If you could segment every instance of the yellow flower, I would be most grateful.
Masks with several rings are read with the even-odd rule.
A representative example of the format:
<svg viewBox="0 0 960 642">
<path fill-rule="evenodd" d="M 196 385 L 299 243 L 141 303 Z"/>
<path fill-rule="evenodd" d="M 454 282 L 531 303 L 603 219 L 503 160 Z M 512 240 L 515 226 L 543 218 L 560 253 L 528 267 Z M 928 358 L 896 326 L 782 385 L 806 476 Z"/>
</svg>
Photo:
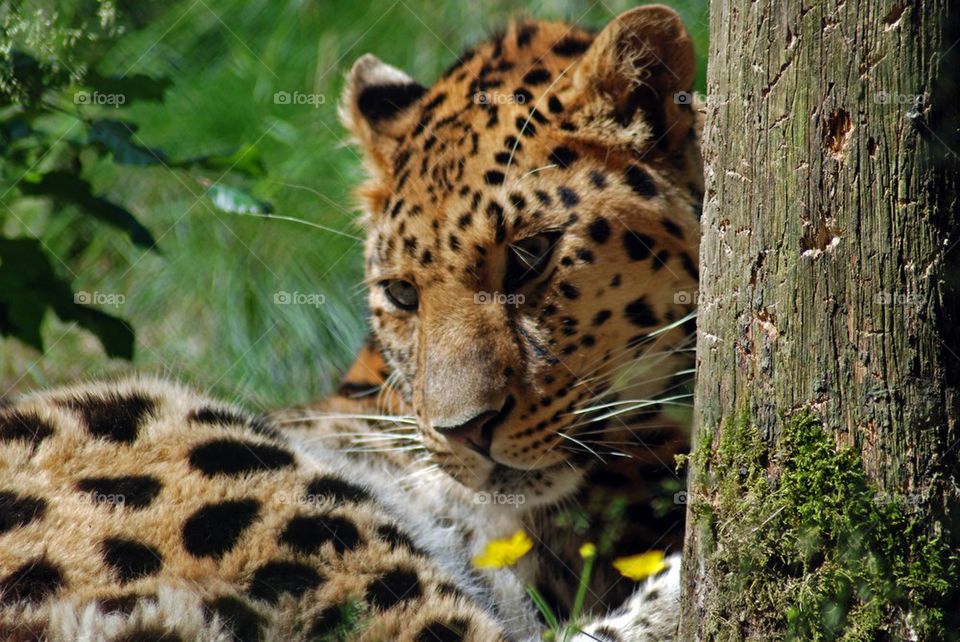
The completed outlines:
<svg viewBox="0 0 960 642">
<path fill-rule="evenodd" d="M 580 547 L 579 552 L 581 557 L 585 560 L 594 558 L 596 555 L 596 546 L 592 543 L 585 543 Z"/>
<path fill-rule="evenodd" d="M 478 568 L 503 568 L 513 565 L 533 548 L 533 540 L 523 531 L 518 531 L 507 539 L 490 540 L 487 544 L 484 552 L 473 559 L 474 566 Z"/>
<path fill-rule="evenodd" d="M 664 551 L 651 551 L 646 553 L 618 558 L 613 561 L 613 566 L 624 576 L 633 580 L 638 581 L 660 572 L 668 567 L 664 560 L 665 556 Z"/>
</svg>

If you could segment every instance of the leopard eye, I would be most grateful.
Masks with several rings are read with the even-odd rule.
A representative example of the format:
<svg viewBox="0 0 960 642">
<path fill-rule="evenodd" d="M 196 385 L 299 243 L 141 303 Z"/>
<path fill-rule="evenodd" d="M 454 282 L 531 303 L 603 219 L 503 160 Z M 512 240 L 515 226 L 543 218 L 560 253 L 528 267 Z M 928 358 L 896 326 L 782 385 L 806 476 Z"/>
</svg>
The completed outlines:
<svg viewBox="0 0 960 642">
<path fill-rule="evenodd" d="M 560 235 L 560 231 L 548 231 L 512 243 L 508 251 L 508 261 L 505 285 L 510 289 L 516 289 L 543 274 L 549 262 Z"/>
<path fill-rule="evenodd" d="M 407 311 L 413 311 L 418 308 L 419 300 L 418 292 L 415 286 L 411 283 L 407 281 L 396 279 L 381 281 L 381 286 L 386 296 L 390 303 L 400 309 Z"/>
</svg>

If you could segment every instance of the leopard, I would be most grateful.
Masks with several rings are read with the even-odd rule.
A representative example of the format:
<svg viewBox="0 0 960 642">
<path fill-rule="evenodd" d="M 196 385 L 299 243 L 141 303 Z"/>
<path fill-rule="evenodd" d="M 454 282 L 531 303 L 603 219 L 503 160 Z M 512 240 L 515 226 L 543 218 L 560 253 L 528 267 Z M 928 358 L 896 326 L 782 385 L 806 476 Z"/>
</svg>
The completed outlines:
<svg viewBox="0 0 960 642">
<path fill-rule="evenodd" d="M 358 189 L 371 336 L 331 399 L 262 416 L 173 382 L 143 376 L 73 385 L 28 395 L 0 411 L 0 635 L 3 640 L 478 640 L 541 640 L 547 617 L 527 597 L 532 586 L 559 618 L 575 617 L 571 640 L 673 640 L 678 620 L 683 513 L 674 458 L 688 449 L 684 391 L 692 371 L 703 169 L 698 144 L 702 114 L 690 96 L 695 69 L 693 45 L 680 17 L 669 7 L 650 5 L 626 11 L 597 32 L 566 23 L 519 19 L 467 51 L 430 87 L 367 53 L 347 73 L 339 115 L 363 155 L 367 178 Z M 533 537 L 532 550 L 505 568 L 480 569 L 474 560 L 489 542 L 521 530 Z M 667 551 L 662 569 L 638 584 L 615 571 L 613 559 L 650 550 Z M 581 607 L 576 607 L 584 543 L 596 543 L 596 562 Z"/>
<path fill-rule="evenodd" d="M 699 149 L 700 113 L 690 98 L 696 59 L 689 36 L 675 11 L 657 5 L 626 12 L 597 34 L 563 24 L 515 23 L 506 32 L 461 56 L 430 89 L 405 73 L 368 55 L 358 60 L 349 76 L 340 114 L 364 153 L 369 178 L 359 189 L 366 233 L 365 259 L 373 340 L 346 378 L 342 393 L 377 391 L 369 410 L 411 417 L 419 428 L 418 439 L 439 471 L 477 492 L 479 498 L 522 497 L 526 528 L 540 535 L 537 586 L 559 613 L 566 613 L 574 600 L 581 543 L 607 539 L 587 604 L 602 609 L 621 603 L 634 588 L 610 569 L 613 558 L 654 548 L 680 550 L 684 531 L 683 487 L 672 467 L 677 455 L 687 451 L 689 416 L 669 411 L 683 398 L 693 356 L 703 164 Z M 624 521 L 615 535 L 603 513 L 613 504 L 623 505 Z M 578 528 L 557 528 L 561 516 Z"/>
</svg>

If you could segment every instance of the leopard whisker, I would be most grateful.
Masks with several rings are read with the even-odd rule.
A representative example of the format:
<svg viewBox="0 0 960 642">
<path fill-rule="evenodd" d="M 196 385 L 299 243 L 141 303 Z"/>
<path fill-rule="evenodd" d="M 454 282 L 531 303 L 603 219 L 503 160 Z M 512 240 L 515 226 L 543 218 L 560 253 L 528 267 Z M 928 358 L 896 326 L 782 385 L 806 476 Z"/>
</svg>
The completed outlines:
<svg viewBox="0 0 960 642">
<path fill-rule="evenodd" d="M 696 311 L 692 311 L 680 319 L 660 327 L 644 335 L 641 341 L 633 345 L 628 345 L 621 348 L 615 355 L 620 356 L 639 347 L 643 344 L 658 337 L 663 334 L 683 325 L 690 320 L 696 317 Z M 676 345 L 682 345 L 687 341 L 692 343 L 695 338 L 695 333 L 691 333 L 682 341 Z M 671 346 L 670 353 L 687 351 L 686 349 L 675 346 Z M 642 358 L 646 355 L 642 355 L 638 358 Z M 603 359 L 598 359 L 595 363 Z"/>
<path fill-rule="evenodd" d="M 674 374 L 670 374 L 656 377 L 639 379 L 625 383 L 625 387 L 628 384 L 637 386 L 641 386 L 672 379 L 683 375 L 694 374 L 694 369 L 684 371 L 680 371 Z M 595 401 L 599 401 L 616 394 L 618 390 L 608 390 L 587 398 L 581 403 L 588 404 L 593 404 Z M 672 385 L 669 385 L 659 390 L 662 393 L 667 393 L 687 386 L 690 380 L 683 379 Z"/>
<path fill-rule="evenodd" d="M 602 463 L 606 463 L 604 459 L 597 453 L 592 449 L 584 443 L 577 439 L 563 432 L 557 432 L 556 434 L 562 438 L 566 439 L 582 447 L 589 452 L 598 458 Z"/>
<path fill-rule="evenodd" d="M 688 398 L 692 398 L 692 394 L 685 394 L 661 399 L 644 401 L 616 409 L 598 416 L 585 419 L 582 423 L 576 424 L 572 427 L 589 423 L 594 423 L 647 408 L 664 404 L 682 407 L 690 407 L 692 403 L 686 402 L 686 403 L 677 401 L 677 399 Z M 601 405 L 590 409 L 585 409 L 585 412 L 574 411 L 577 415 L 604 409 Z"/>
<path fill-rule="evenodd" d="M 648 400 L 631 400 L 613 401 L 608 403 L 575 410 L 571 414 L 583 414 L 618 406 L 633 405 L 630 409 L 636 409 L 669 402 L 684 398 L 691 398 L 693 394 L 683 394 L 670 397 Z"/>
<path fill-rule="evenodd" d="M 576 433 L 579 438 L 612 433 L 618 433 L 626 431 L 635 436 L 639 437 L 643 436 L 636 433 L 645 431 L 671 427 L 675 425 L 671 423 L 665 423 L 651 424 L 645 423 L 641 426 L 632 427 L 616 426 L 610 426 L 594 430 L 579 431 Z M 610 442 L 604 439 L 602 443 L 617 443 L 615 442 Z M 592 440 L 586 439 L 588 443 Z M 629 442 L 634 444 L 637 442 Z"/>
<path fill-rule="evenodd" d="M 624 355 L 641 347 L 642 343 L 638 344 L 626 345 L 611 353 L 610 360 L 605 360 L 602 356 L 590 363 L 589 363 L 583 376 L 587 377 L 600 370 L 611 360 L 615 361 Z M 647 350 L 631 361 L 638 361 L 661 355 L 670 355 L 680 353 L 691 352 L 695 350 L 694 344 L 691 342 L 689 346 L 685 346 L 685 342 L 689 342 L 692 336 L 686 338 L 678 344 L 669 346 L 666 350 L 654 352 Z"/>
<path fill-rule="evenodd" d="M 382 433 L 384 434 L 368 435 L 357 435 L 354 439 L 355 442 L 372 442 L 397 440 L 414 441 L 419 441 L 419 438 L 415 435 L 406 435 L 391 433 Z"/>
<path fill-rule="evenodd" d="M 584 378 L 589 377 L 595 373 L 602 370 L 610 361 L 618 361 L 625 355 L 642 347 L 643 343 L 656 343 L 655 340 L 646 340 L 640 344 L 624 345 L 617 350 L 611 353 L 610 359 L 605 360 L 603 357 L 599 357 L 587 366 L 583 375 Z M 647 349 L 628 362 L 633 363 L 656 357 L 664 356 L 693 351 L 694 349 L 692 342 L 689 348 L 675 345 L 670 345 L 666 349 L 654 351 Z M 621 368 L 616 368 L 608 371 L 612 373 L 619 372 Z M 684 345 L 683 341 L 678 345 Z M 689 342 L 689 338 L 684 340 Z"/>
<path fill-rule="evenodd" d="M 422 468 L 417 468 L 399 477 L 401 482 L 414 481 L 421 481 L 417 478 L 428 478 L 435 473 L 444 474 L 440 469 L 440 465 L 435 463 Z M 429 482 L 429 479 L 423 479 L 424 482 Z"/>
<path fill-rule="evenodd" d="M 527 177 L 539 172 L 548 169 L 555 168 L 558 166 L 555 164 L 551 164 L 539 167 L 538 167 L 531 170 L 522 175 L 519 180 L 523 180 Z"/>
<path fill-rule="evenodd" d="M 588 386 L 592 383 L 602 383 L 606 380 L 619 377 L 623 377 L 625 383 L 636 383 L 631 377 L 637 377 L 642 374 L 641 369 L 636 367 L 642 359 L 652 358 L 657 356 L 661 356 L 665 357 L 677 354 L 678 350 L 672 350 L 654 353 L 649 353 L 629 364 L 635 367 L 627 367 L 619 368 L 590 376 L 581 377 L 573 386 Z M 668 379 L 680 373 L 680 372 L 664 376 L 643 380 L 643 383 L 657 381 L 663 379 Z M 682 371 L 684 374 L 688 372 L 692 374 L 693 370 Z"/>
<path fill-rule="evenodd" d="M 280 424 L 298 423 L 306 420 L 307 421 L 327 419 L 352 419 L 374 421 L 392 422 L 398 424 L 416 425 L 416 419 L 410 416 L 402 416 L 367 414 L 337 413 L 320 412 L 315 414 L 303 415 L 294 418 L 276 421 Z"/>
<path fill-rule="evenodd" d="M 344 216 L 350 217 L 351 222 L 355 222 L 355 218 L 354 214 L 326 195 L 321 192 L 306 185 L 286 182 L 273 179 L 272 182 L 288 188 L 303 190 L 323 200 Z"/>
<path fill-rule="evenodd" d="M 397 452 L 404 452 L 422 450 L 422 447 L 414 445 L 409 446 L 402 446 L 386 448 L 375 448 L 371 447 L 357 448 L 349 448 L 340 450 L 339 452 L 354 454 L 386 453 Z"/>
<path fill-rule="evenodd" d="M 418 437 L 409 435 L 385 433 L 377 435 L 353 432 L 338 432 L 334 433 L 326 433 L 318 435 L 302 436 L 297 438 L 304 441 L 318 441 L 326 439 L 339 439 L 348 438 L 355 442 L 368 441 L 383 441 L 396 440 L 419 441 Z"/>
<path fill-rule="evenodd" d="M 618 400 L 620 394 L 639 387 L 644 387 L 656 382 L 673 379 L 676 375 L 672 374 L 652 378 L 646 370 L 630 370 L 617 373 L 616 380 L 605 382 L 601 379 L 596 382 L 593 387 L 588 387 L 588 391 L 592 392 L 599 389 L 600 391 L 584 399 L 578 405 L 582 408 L 607 400 Z M 675 382 L 659 389 L 658 394 L 665 394 L 679 389 L 686 390 L 691 380 L 684 378 L 680 378 Z"/>
<path fill-rule="evenodd" d="M 602 455 L 607 457 L 630 458 L 634 458 L 634 455 L 618 451 L 612 451 L 608 452 L 603 452 Z M 582 451 L 577 450 L 569 447 L 563 447 L 559 449 L 561 450 L 577 454 L 581 454 Z M 608 463 L 606 462 L 601 459 L 602 463 Z"/>
<path fill-rule="evenodd" d="M 237 216 L 247 216 L 298 223 L 306 226 L 351 239 L 357 242 L 363 242 L 362 238 L 334 228 L 295 217 L 275 214 L 262 214 L 253 212 L 232 213 Z"/>
</svg>

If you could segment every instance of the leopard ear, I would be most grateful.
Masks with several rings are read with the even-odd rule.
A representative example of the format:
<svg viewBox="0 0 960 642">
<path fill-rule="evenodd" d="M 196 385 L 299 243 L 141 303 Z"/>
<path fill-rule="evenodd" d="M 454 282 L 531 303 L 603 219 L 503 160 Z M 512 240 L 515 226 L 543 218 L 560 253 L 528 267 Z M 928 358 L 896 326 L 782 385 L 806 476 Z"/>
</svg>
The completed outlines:
<svg viewBox="0 0 960 642">
<path fill-rule="evenodd" d="M 651 142 L 664 149 L 672 149 L 686 137 L 693 122 L 689 92 L 692 87 L 696 62 L 692 42 L 680 17 L 673 9 L 660 5 L 650 5 L 633 9 L 621 14 L 604 28 L 585 53 L 575 72 L 574 86 L 591 112 L 613 119 L 620 127 L 631 128 L 641 119 L 649 126 Z"/>
<path fill-rule="evenodd" d="M 366 54 L 356 61 L 348 75 L 339 110 L 342 122 L 363 146 L 369 158 L 375 165 L 384 166 L 391 151 L 395 148 L 397 141 L 407 129 L 416 105 L 426 91 L 425 87 L 400 70 L 383 62 L 371 54 Z"/>
</svg>

